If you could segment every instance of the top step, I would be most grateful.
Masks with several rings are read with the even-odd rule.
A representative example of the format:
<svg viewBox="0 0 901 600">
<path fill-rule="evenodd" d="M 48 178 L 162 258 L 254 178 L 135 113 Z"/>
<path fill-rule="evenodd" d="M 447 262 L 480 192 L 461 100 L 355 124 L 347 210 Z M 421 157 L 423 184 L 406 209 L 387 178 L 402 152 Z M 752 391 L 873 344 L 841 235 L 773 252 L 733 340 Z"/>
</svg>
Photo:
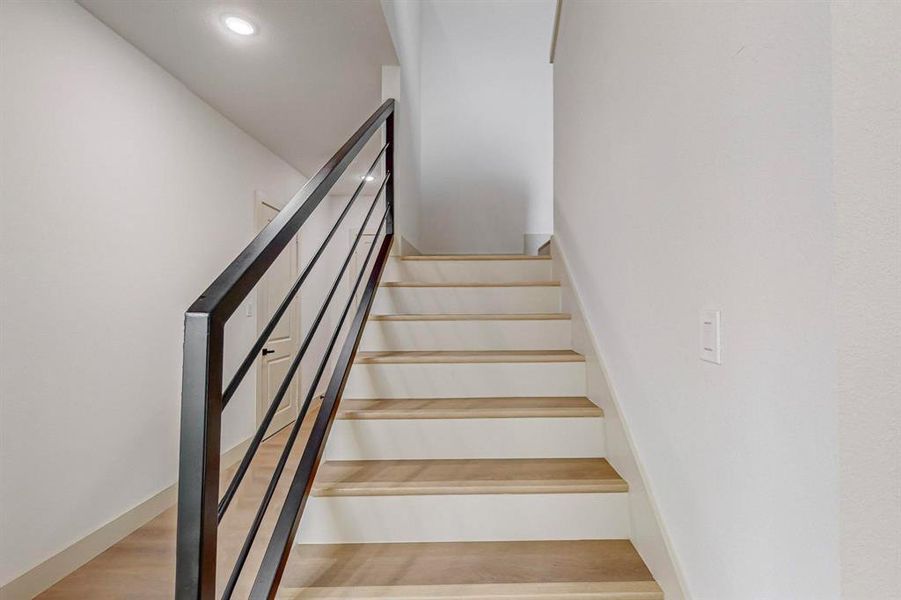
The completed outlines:
<svg viewBox="0 0 901 600">
<path fill-rule="evenodd" d="M 390 257 L 382 281 L 386 282 L 399 281 L 414 281 L 430 283 L 461 281 L 477 283 L 507 283 L 525 281 L 549 281 L 552 277 L 552 262 L 548 256 L 502 255 L 417 255 L 419 256 Z"/>
</svg>

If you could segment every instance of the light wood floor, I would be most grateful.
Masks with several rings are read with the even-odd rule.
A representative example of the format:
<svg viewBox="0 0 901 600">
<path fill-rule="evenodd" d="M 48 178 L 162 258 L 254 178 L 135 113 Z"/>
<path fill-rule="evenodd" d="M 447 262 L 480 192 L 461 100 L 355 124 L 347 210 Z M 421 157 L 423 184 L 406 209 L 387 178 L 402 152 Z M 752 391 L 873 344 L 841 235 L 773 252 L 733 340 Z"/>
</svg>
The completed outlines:
<svg viewBox="0 0 901 600">
<path fill-rule="evenodd" d="M 172 598 L 174 589 L 176 512 L 174 506 L 38 596 L 40 600 L 74 599 L 87 600 L 142 600 Z M 222 586 L 225 582 L 264 492 L 289 432 L 287 427 L 264 442 L 219 529 L 218 580 Z M 317 405 L 307 416 L 258 537 L 261 542 L 268 540 L 290 480 L 298 461 L 317 410 Z M 254 546 L 234 597 L 245 598 L 265 547 L 258 543 Z M 220 492 L 235 469 L 230 469 L 223 474 Z"/>
</svg>

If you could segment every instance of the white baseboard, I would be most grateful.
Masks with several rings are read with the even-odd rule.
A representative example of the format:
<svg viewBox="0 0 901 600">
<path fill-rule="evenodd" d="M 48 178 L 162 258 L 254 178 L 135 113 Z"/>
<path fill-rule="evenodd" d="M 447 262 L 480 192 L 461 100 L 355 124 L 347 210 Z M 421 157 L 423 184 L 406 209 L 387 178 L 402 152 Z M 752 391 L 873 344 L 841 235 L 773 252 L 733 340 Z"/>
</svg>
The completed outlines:
<svg viewBox="0 0 901 600">
<path fill-rule="evenodd" d="M 177 498 L 177 484 L 172 484 L 99 528 L 11 581 L 0 588 L 0 600 L 28 600 L 35 597 L 109 548 L 175 505 Z M 229 468 L 239 461 L 249 446 L 250 438 L 222 454 L 221 463 L 222 469 Z"/>
<path fill-rule="evenodd" d="M 565 252 L 557 235 L 551 238 L 554 278 L 561 282 L 562 310 L 572 315 L 573 349 L 586 356 L 587 396 L 604 410 L 606 433 L 606 458 L 629 484 L 629 495 L 632 541 L 664 592 L 667 600 L 686 600 L 690 598 L 684 575 L 661 517 L 650 483 L 635 446 L 619 399 L 611 382 L 595 332 L 587 316 L 577 283 L 572 279 Z"/>
</svg>

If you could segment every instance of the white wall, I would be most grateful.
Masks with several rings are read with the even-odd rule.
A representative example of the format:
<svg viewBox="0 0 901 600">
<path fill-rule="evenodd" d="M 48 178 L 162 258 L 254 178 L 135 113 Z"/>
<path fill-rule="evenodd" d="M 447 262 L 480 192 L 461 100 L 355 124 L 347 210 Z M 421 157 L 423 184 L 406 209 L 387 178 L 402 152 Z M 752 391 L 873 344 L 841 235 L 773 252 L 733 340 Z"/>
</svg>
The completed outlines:
<svg viewBox="0 0 901 600">
<path fill-rule="evenodd" d="M 842 595 L 848 600 L 901 598 L 901 360 L 901 146 L 901 67 L 901 3 L 844 2 L 833 4 L 834 172 L 836 224 L 835 272 L 837 289 L 837 392 L 840 428 L 841 525 Z"/>
<path fill-rule="evenodd" d="M 421 2 L 422 199 L 420 237 L 423 252 L 523 252 L 523 234 L 551 233 L 553 226 L 552 194 L 553 120 L 552 67 L 547 63 L 554 8 L 553 0 L 523 0 L 516 2 L 501 0 L 429 0 Z"/>
<path fill-rule="evenodd" d="M 822 599 L 839 596 L 838 510 L 832 260 L 833 241 L 830 16 L 828 3 L 775 3 L 611 2 L 566 2 L 555 64 L 555 232 L 579 290 L 635 448 L 685 576 L 688 596 L 699 600 Z M 723 365 L 699 360 L 699 310 L 710 307 L 723 310 Z"/>
<path fill-rule="evenodd" d="M 397 232 L 417 248 L 421 245 L 420 219 L 421 167 L 421 99 L 420 95 L 421 57 L 421 0 L 382 0 L 382 7 L 400 65 L 400 77 L 395 129 L 396 142 L 395 155 L 395 203 Z"/>
<path fill-rule="evenodd" d="M 628 484 L 630 539 L 665 594 L 666 600 L 686 600 L 683 572 L 672 551 L 672 542 L 666 534 L 659 511 L 659 506 L 647 486 L 648 481 L 646 469 L 637 459 L 634 440 L 623 419 L 622 403 L 611 386 L 607 367 L 603 361 L 600 342 L 596 337 L 586 316 L 587 312 L 582 293 L 573 280 L 566 256 L 556 237 L 551 242 L 553 277 L 561 282 L 561 311 L 572 316 L 572 349 L 584 356 L 586 372 L 586 396 L 601 408 L 604 414 L 605 457 Z"/>
<path fill-rule="evenodd" d="M 5 2 L 1 3 L 3 92 L 1 101 L 2 201 L 0 205 L 0 265 L 2 332 L 0 336 L 0 411 L 0 585 L 10 580 L 176 481 L 183 312 L 185 308 L 254 235 L 253 200 L 257 188 L 276 201 L 285 201 L 304 181 L 302 176 L 185 89 L 180 83 L 72 2 Z M 225 413 L 224 449 L 249 436 L 254 425 L 253 375 Z M 248 346 L 256 320 L 243 317 L 230 324 L 231 348 Z"/>
</svg>

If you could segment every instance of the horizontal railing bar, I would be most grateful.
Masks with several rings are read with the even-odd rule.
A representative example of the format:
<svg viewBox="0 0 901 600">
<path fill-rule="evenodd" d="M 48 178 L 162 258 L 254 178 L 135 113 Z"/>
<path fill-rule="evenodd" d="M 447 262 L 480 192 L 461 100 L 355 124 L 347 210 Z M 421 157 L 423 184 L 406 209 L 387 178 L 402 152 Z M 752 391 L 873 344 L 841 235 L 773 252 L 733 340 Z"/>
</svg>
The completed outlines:
<svg viewBox="0 0 901 600">
<path fill-rule="evenodd" d="M 317 173 L 231 263 L 192 305 L 187 312 L 199 314 L 209 314 L 214 322 L 223 323 L 231 316 L 273 263 L 372 136 L 394 111 L 395 102 L 390 98 L 373 114 Z"/>
<path fill-rule="evenodd" d="M 389 233 L 385 236 L 376 261 L 371 271 L 361 302 L 349 330 L 331 378 L 319 413 L 315 421 L 299 464 L 294 476 L 250 594 L 251 600 L 271 600 L 275 596 L 313 482 L 331 426 L 353 362 L 393 240 L 394 235 Z"/>
<path fill-rule="evenodd" d="M 391 175 L 387 173 L 381 184 L 350 249 L 350 250 L 314 320 L 278 389 L 271 401 L 257 430 L 218 506 L 218 523 L 222 520 L 259 446 L 299 367 L 300 363 L 308 348 L 348 267 L 370 218 Z"/>
<path fill-rule="evenodd" d="M 256 360 L 258 355 L 300 289 L 312 269 L 315 265 L 367 182 L 367 177 L 371 176 L 379 161 L 386 151 L 388 144 L 384 144 L 359 184 L 329 233 L 319 247 L 317 251 L 296 280 L 262 331 L 231 379 L 223 394 L 222 403 L 223 410 L 233 396 L 244 377 Z"/>
<path fill-rule="evenodd" d="M 305 416 L 327 365 L 329 358 L 339 336 L 376 245 L 374 242 L 369 249 L 327 348 L 324 353 L 316 374 L 304 401 L 301 413 L 296 420 L 271 478 L 263 499 L 258 509 L 232 571 L 222 596 L 222 600 L 229 600 L 237 583 L 271 500 L 288 459 Z M 377 239 L 382 230 L 391 208 L 387 206 L 375 234 Z"/>
</svg>

